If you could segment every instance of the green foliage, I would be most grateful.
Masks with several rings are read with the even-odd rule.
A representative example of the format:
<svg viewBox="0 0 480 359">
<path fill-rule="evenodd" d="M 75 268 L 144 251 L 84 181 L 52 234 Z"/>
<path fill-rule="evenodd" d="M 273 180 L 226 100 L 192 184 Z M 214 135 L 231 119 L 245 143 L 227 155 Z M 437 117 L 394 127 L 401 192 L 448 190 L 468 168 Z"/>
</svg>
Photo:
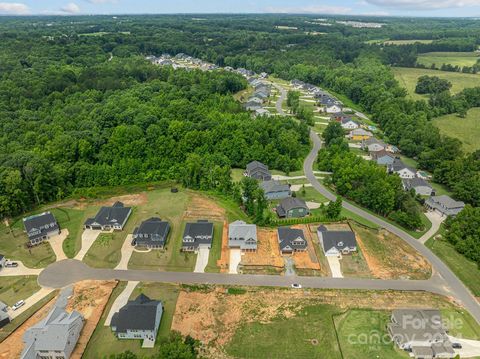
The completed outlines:
<svg viewBox="0 0 480 359">
<path fill-rule="evenodd" d="M 322 138 L 324 139 L 326 146 L 330 146 L 333 143 L 337 143 L 342 140 L 343 140 L 345 136 L 345 132 L 340 123 L 336 121 L 334 121 L 329 123 L 325 129 L 322 134 Z"/>
<path fill-rule="evenodd" d="M 325 214 L 329 219 L 334 220 L 338 219 L 340 216 L 342 209 L 342 199 L 341 197 L 337 197 L 336 201 L 330 201 L 326 207 L 325 210 Z"/>
<path fill-rule="evenodd" d="M 449 91 L 451 89 L 452 85 L 448 80 L 442 79 L 436 76 L 430 76 L 424 75 L 426 76 L 421 76 L 418 80 L 417 85 L 415 91 L 418 94 L 437 94 L 445 91 Z"/>
</svg>

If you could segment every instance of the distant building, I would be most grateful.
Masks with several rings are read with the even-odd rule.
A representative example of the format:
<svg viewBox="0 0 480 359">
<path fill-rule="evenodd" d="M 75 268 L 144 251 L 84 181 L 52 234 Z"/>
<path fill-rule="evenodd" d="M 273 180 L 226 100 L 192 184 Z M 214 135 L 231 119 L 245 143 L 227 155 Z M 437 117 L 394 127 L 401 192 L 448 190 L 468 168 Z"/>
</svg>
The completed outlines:
<svg viewBox="0 0 480 359">
<path fill-rule="evenodd" d="M 269 112 L 268 110 L 263 108 L 260 108 L 255 110 L 255 114 L 256 118 L 258 116 L 271 116 L 270 110 Z"/>
<path fill-rule="evenodd" d="M 372 133 L 361 128 L 358 128 L 351 131 L 348 136 L 351 140 L 355 141 L 359 141 L 366 140 L 372 137 L 373 135 Z"/>
<path fill-rule="evenodd" d="M 300 218 L 309 215 L 310 211 L 304 200 L 294 197 L 290 197 L 281 201 L 279 205 L 276 208 L 276 212 L 279 218 Z"/>
<path fill-rule="evenodd" d="M 197 252 L 201 248 L 211 248 L 214 232 L 214 224 L 205 220 L 198 220 L 197 222 L 191 223 L 187 223 L 183 234 L 182 243 L 182 251 L 193 251 Z"/>
<path fill-rule="evenodd" d="M 341 125 L 342 128 L 348 130 L 354 130 L 359 128 L 359 124 L 351 118 L 345 118 L 340 121 Z"/>
<path fill-rule="evenodd" d="M 252 224 L 248 224 L 243 221 L 236 221 L 229 224 L 229 229 L 228 234 L 229 242 L 228 244 L 229 248 L 239 248 L 243 251 L 256 251 L 257 247 L 257 230 L 256 225 Z"/>
<path fill-rule="evenodd" d="M 325 256 L 333 256 L 338 257 L 342 255 L 346 255 L 357 251 L 357 243 L 355 233 L 351 231 L 330 231 L 323 225 L 318 227 L 317 232 L 318 237 L 321 245 L 324 252 Z"/>
<path fill-rule="evenodd" d="M 269 181 L 265 181 L 261 183 L 260 182 L 260 186 L 263 190 L 265 195 L 266 200 L 277 200 L 287 198 L 291 196 L 291 192 L 289 184 L 282 184 L 280 181 L 272 180 Z"/>
<path fill-rule="evenodd" d="M 423 179 L 421 178 L 413 178 L 409 179 L 403 179 L 402 182 L 405 191 L 409 191 L 413 189 L 417 195 L 430 196 L 432 195 L 433 191 L 433 189 L 431 185 Z"/>
<path fill-rule="evenodd" d="M 277 229 L 279 247 L 282 254 L 286 254 L 296 252 L 301 252 L 306 251 L 307 247 L 307 242 L 303 230 L 286 227 L 281 227 Z"/>
<path fill-rule="evenodd" d="M 132 244 L 138 247 L 148 248 L 153 249 L 163 249 L 166 243 L 170 229 L 170 225 L 168 222 L 164 221 L 157 217 L 154 217 L 142 222 L 140 226 L 136 228 L 133 233 L 133 239 Z"/>
<path fill-rule="evenodd" d="M 21 359 L 68 359 L 72 353 L 80 336 L 81 331 L 84 325 L 84 319 L 82 315 L 76 311 L 69 313 L 62 308 L 55 306 L 47 316 L 47 317 L 28 329 L 23 336 L 25 347 L 21 355 Z"/>
<path fill-rule="evenodd" d="M 35 245 L 47 240 L 51 237 L 59 234 L 60 230 L 59 226 L 53 214 L 49 212 L 44 212 L 44 213 L 24 218 L 23 221 L 24 227 L 31 245 Z"/>
<path fill-rule="evenodd" d="M 410 352 L 412 357 L 417 359 L 434 358 L 454 358 L 456 354 L 453 349 L 452 344 L 449 340 L 443 323 L 441 314 L 439 310 L 431 309 L 426 310 L 410 309 L 400 309 L 392 311 L 391 322 L 387 325 L 388 331 L 393 341 L 399 348 Z"/>
<path fill-rule="evenodd" d="M 131 207 L 124 207 L 124 204 L 121 202 L 116 202 L 110 207 L 102 207 L 99 211 L 94 218 L 89 218 L 85 221 L 84 226 L 85 229 L 108 231 L 109 230 L 123 230 L 124 227 L 131 213 Z"/>
<path fill-rule="evenodd" d="M 429 198 L 425 201 L 425 205 L 427 209 L 434 211 L 441 214 L 443 216 L 455 216 L 465 208 L 465 203 L 461 201 L 455 201 L 450 197 L 446 195 L 442 195 L 440 196 L 433 196 Z"/>
<path fill-rule="evenodd" d="M 161 301 L 153 300 L 141 293 L 135 300 L 129 302 L 113 315 L 110 326 L 112 330 L 119 339 L 134 339 L 143 340 L 143 347 L 154 347 L 155 342 L 163 313 L 163 305 Z"/>
<path fill-rule="evenodd" d="M 370 154 L 373 160 L 379 165 L 386 166 L 391 165 L 394 163 L 395 159 L 395 155 L 391 153 L 384 150 L 379 150 L 381 151 L 371 152 Z"/>
<path fill-rule="evenodd" d="M 253 161 L 249 163 L 248 163 L 246 167 L 246 172 L 245 170 L 244 174 L 246 177 L 250 177 L 258 180 L 267 181 L 271 180 L 272 177 L 269 171 L 268 166 L 258 161 Z"/>
<path fill-rule="evenodd" d="M 367 150 L 369 151 L 367 152 L 375 152 L 385 150 L 387 146 L 384 142 L 374 137 L 369 138 L 369 139 L 362 141 L 362 149 Z"/>
</svg>

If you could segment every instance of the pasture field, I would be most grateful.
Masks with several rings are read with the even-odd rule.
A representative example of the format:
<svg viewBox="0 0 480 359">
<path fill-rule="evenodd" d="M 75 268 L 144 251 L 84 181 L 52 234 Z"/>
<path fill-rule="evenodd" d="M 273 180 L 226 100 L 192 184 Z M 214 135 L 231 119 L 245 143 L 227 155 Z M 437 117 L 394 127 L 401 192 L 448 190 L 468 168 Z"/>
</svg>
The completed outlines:
<svg viewBox="0 0 480 359">
<path fill-rule="evenodd" d="M 429 67 L 434 63 L 438 69 L 442 64 L 448 64 L 461 67 L 466 66 L 472 66 L 476 63 L 479 58 L 478 54 L 474 52 L 431 52 L 427 53 L 419 54 L 417 62 L 426 66 Z"/>
</svg>

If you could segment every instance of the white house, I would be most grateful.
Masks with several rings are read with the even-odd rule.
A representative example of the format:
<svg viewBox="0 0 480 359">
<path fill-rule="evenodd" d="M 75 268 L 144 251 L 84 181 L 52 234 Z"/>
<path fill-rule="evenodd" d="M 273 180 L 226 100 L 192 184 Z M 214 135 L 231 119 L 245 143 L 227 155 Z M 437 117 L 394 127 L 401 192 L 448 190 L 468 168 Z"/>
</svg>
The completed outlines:
<svg viewBox="0 0 480 359">
<path fill-rule="evenodd" d="M 387 171 L 391 173 L 397 173 L 401 179 L 411 179 L 416 178 L 416 170 L 412 168 L 405 165 L 401 160 L 397 159 L 395 159 L 393 163 L 388 165 L 387 166 Z"/>
<path fill-rule="evenodd" d="M 347 255 L 357 251 L 357 244 L 356 240 L 355 233 L 351 231 L 330 231 L 324 226 L 322 225 L 318 227 L 317 232 L 318 238 L 324 252 L 325 256 L 341 257 L 343 255 Z"/>
<path fill-rule="evenodd" d="M 338 113 L 342 111 L 342 107 L 338 105 L 334 104 L 333 105 L 325 107 L 325 112 L 328 113 L 332 114 L 334 113 Z"/>
<path fill-rule="evenodd" d="M 350 130 L 354 130 L 359 128 L 359 124 L 352 119 L 350 118 L 346 118 L 341 120 L 341 126 L 343 129 Z"/>
</svg>

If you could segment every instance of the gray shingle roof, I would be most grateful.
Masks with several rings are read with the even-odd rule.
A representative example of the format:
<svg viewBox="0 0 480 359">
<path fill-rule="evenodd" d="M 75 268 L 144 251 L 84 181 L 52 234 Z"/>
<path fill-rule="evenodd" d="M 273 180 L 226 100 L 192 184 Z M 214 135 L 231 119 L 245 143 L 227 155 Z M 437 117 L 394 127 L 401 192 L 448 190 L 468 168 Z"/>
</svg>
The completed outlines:
<svg viewBox="0 0 480 359">
<path fill-rule="evenodd" d="M 129 302 L 113 315 L 111 322 L 111 326 L 116 328 L 116 333 L 124 333 L 128 330 L 155 330 L 156 316 L 158 305 L 162 305 L 161 301 L 152 300 L 142 293 L 134 300 Z"/>
<path fill-rule="evenodd" d="M 288 227 L 279 227 L 277 230 L 280 250 L 286 250 L 287 248 L 301 250 L 306 250 L 307 244 L 304 234 L 303 230 L 299 229 L 296 229 Z"/>
<path fill-rule="evenodd" d="M 425 186 L 431 188 L 433 187 L 428 183 L 428 182 L 421 178 L 415 177 L 416 178 L 408 179 L 403 179 L 402 182 L 404 183 L 406 190 L 418 187 Z"/>
<path fill-rule="evenodd" d="M 299 198 L 294 197 L 290 197 L 281 201 L 279 205 L 277 207 L 277 214 L 280 209 L 280 214 L 282 211 L 286 213 L 290 210 L 296 208 L 304 208 L 308 210 L 308 206 L 307 206 L 305 201 Z"/>
<path fill-rule="evenodd" d="M 117 224 L 123 224 L 126 220 L 130 213 L 131 209 L 130 207 L 124 207 L 123 203 L 119 202 L 115 202 L 113 206 L 109 207 L 102 207 L 99 211 L 94 218 L 88 218 L 84 225 L 91 225 L 96 223 L 102 226 L 112 225 Z"/>
<path fill-rule="evenodd" d="M 264 193 L 277 192 L 290 191 L 290 186 L 287 184 L 283 184 L 279 181 L 273 180 L 269 180 L 271 181 L 265 181 L 260 184 L 260 186 L 264 191 Z"/>
<path fill-rule="evenodd" d="M 461 201 L 455 201 L 450 197 L 446 195 L 439 196 L 433 196 L 428 198 L 425 203 L 426 205 L 439 211 L 447 215 L 451 215 L 453 216 L 459 213 L 465 207 L 465 203 Z"/>
<path fill-rule="evenodd" d="M 156 217 L 154 217 L 142 222 L 140 226 L 136 228 L 133 233 L 133 237 L 136 245 L 144 246 L 153 245 L 165 245 L 170 228 L 170 224 L 168 222 L 164 221 Z"/>
<path fill-rule="evenodd" d="M 59 227 L 57 222 L 53 214 L 49 212 L 44 212 L 44 213 L 24 218 L 23 221 L 24 227 L 30 240 L 35 240 L 44 236 L 49 232 L 58 231 Z"/>
<path fill-rule="evenodd" d="M 246 239 L 252 238 L 256 240 L 257 240 L 257 230 L 256 225 L 252 224 L 246 224 L 246 222 L 242 221 L 236 221 L 229 224 L 229 238 Z"/>
<path fill-rule="evenodd" d="M 214 228 L 213 223 L 203 220 L 198 221 L 193 223 L 187 223 L 183 235 L 183 239 L 189 237 L 194 239 L 194 242 L 187 242 L 183 241 L 183 245 L 197 247 L 201 244 L 211 244 L 213 238 L 213 234 Z"/>
<path fill-rule="evenodd" d="M 335 248 L 341 252 L 344 248 L 352 248 L 357 246 L 357 243 L 354 232 L 350 231 L 322 231 L 323 239 L 323 247 L 325 252 L 328 252 L 330 249 Z"/>
</svg>

